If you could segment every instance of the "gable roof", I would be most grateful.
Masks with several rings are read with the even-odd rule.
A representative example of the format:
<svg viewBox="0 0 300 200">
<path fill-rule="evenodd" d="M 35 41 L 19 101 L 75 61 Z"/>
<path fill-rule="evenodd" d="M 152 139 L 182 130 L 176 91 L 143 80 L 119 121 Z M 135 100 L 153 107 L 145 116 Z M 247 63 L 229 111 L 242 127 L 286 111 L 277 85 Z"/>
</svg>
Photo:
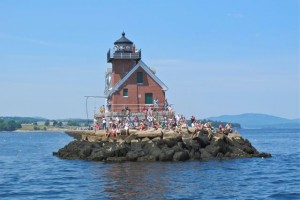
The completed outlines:
<svg viewBox="0 0 300 200">
<path fill-rule="evenodd" d="M 112 95 L 114 92 L 118 91 L 118 90 L 126 81 L 140 66 L 157 84 L 159 84 L 164 91 L 168 90 L 168 87 L 157 77 L 145 63 L 141 60 L 140 60 L 119 82 L 108 92 L 108 96 Z"/>
</svg>

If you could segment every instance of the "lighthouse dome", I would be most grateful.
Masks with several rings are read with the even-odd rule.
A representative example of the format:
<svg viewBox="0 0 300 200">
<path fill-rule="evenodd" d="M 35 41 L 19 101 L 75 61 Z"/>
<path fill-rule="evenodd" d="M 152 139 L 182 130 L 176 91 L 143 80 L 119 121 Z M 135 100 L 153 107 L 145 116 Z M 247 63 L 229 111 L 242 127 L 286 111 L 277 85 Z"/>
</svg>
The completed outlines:
<svg viewBox="0 0 300 200">
<path fill-rule="evenodd" d="M 116 45 L 119 44 L 132 44 L 134 43 L 125 37 L 125 32 L 123 32 L 122 35 L 122 37 L 113 43 Z"/>
</svg>

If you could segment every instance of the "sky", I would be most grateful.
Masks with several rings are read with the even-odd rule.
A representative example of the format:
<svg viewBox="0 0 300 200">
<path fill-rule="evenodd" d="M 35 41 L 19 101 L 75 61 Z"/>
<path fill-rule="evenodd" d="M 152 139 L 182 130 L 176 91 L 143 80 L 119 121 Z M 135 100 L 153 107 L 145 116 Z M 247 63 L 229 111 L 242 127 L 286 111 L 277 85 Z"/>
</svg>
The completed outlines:
<svg viewBox="0 0 300 200">
<path fill-rule="evenodd" d="M 86 118 L 85 95 L 104 95 L 104 75 L 106 68 L 112 65 L 106 61 L 106 54 L 124 30 L 127 38 L 134 42 L 137 48 L 142 48 L 142 60 L 150 67 L 156 67 L 157 75 L 169 88 L 166 94 L 168 101 L 173 104 L 175 111 L 188 117 L 194 115 L 199 118 L 247 113 L 263 113 L 291 119 L 300 118 L 300 77 L 299 0 L 245 0 L 241 1 L 231 0 L 189 0 L 185 1 L 171 0 L 160 1 L 118 0 L 107 1 L 93 0 L 86 1 L 66 0 L 28 0 L 24 1 L 12 0 L 0 0 L 0 116 L 38 116 L 51 119 L 74 118 Z M 91 116 L 105 100 L 90 98 L 88 102 L 88 110 Z"/>
</svg>

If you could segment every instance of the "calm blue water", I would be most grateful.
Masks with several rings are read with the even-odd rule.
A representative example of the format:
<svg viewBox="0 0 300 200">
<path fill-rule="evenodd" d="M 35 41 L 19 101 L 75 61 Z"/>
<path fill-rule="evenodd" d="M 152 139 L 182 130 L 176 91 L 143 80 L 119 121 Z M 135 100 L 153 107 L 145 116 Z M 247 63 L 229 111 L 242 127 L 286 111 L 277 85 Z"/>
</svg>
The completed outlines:
<svg viewBox="0 0 300 200">
<path fill-rule="evenodd" d="M 56 157 L 52 156 L 52 152 L 57 150 L 65 145 L 73 139 L 63 133 L 18 133 L 8 132 L 0 133 L 0 199 L 134 199 L 300 199 L 300 130 L 241 130 L 242 135 L 251 141 L 258 150 L 272 153 L 273 157 L 268 159 L 257 158 L 220 161 L 169 163 L 114 163 L 110 164 L 99 162 L 61 160 Z"/>
</svg>

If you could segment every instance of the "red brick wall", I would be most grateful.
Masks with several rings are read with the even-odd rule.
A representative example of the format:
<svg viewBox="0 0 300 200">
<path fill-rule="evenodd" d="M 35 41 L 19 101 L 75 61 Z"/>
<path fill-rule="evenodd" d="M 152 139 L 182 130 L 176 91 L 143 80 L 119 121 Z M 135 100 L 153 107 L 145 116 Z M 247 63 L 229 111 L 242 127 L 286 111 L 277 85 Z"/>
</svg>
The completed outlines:
<svg viewBox="0 0 300 200">
<path fill-rule="evenodd" d="M 138 111 L 138 107 L 129 104 L 145 104 L 145 93 L 152 93 L 153 95 L 153 99 L 158 98 L 159 102 L 159 104 L 163 104 L 165 99 L 165 93 L 159 85 L 140 67 L 134 72 L 120 88 L 119 90 L 112 95 L 111 101 L 113 105 L 112 107 L 112 111 L 116 112 L 120 112 L 123 107 L 124 106 L 117 106 L 113 104 L 119 104 L 128 105 L 130 109 L 134 112 Z M 143 84 L 137 84 L 137 72 L 143 72 Z M 124 87 L 128 89 L 128 97 L 123 97 L 123 91 Z M 138 98 L 138 95 L 140 95 L 140 98 Z"/>
<path fill-rule="evenodd" d="M 136 61 L 134 60 L 115 59 L 114 59 L 112 62 L 112 86 L 113 86 L 117 83 L 125 76 L 126 72 L 128 72 L 136 65 Z"/>
</svg>

